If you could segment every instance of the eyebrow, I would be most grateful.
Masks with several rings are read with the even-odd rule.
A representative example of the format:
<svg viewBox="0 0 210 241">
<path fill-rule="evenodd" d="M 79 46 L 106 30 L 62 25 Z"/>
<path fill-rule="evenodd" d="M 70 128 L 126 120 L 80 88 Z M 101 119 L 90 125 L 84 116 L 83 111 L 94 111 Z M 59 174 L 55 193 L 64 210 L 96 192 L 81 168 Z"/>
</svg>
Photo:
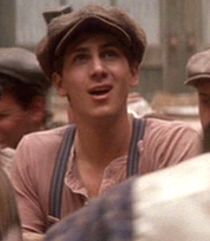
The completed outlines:
<svg viewBox="0 0 210 241">
<path fill-rule="evenodd" d="M 110 41 L 106 43 L 102 43 L 99 47 L 103 49 L 104 48 L 112 47 L 116 47 L 120 48 L 119 42 L 116 40 L 117 41 L 112 40 L 114 41 Z M 85 52 L 87 51 L 88 47 L 84 46 L 77 46 L 71 51 L 70 52 L 70 53 Z"/>
</svg>

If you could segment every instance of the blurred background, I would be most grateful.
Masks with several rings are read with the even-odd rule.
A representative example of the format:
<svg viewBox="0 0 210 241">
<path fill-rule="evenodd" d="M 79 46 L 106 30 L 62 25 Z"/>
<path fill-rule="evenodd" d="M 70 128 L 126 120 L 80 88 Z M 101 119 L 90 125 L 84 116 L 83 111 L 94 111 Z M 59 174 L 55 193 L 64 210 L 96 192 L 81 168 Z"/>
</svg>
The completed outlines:
<svg viewBox="0 0 210 241">
<path fill-rule="evenodd" d="M 77 9 L 89 3 L 95 3 L 105 5 L 115 5 L 120 7 L 127 11 L 131 16 L 137 20 L 144 29 L 147 35 L 148 45 L 141 71 L 140 83 L 139 88 L 135 90 L 141 94 L 153 109 L 167 113 L 169 115 L 173 115 L 179 118 L 197 118 L 197 99 L 193 88 L 184 86 L 185 74 L 185 66 L 189 57 L 196 52 L 210 47 L 210 0 L 94 0 L 0 0 L 0 47 L 13 46 L 22 46 L 33 50 L 38 42 L 46 32 L 46 24 L 42 15 L 43 12 L 52 9 L 67 5 L 70 5 L 73 9 Z M 57 118 L 66 118 L 66 113 L 62 113 L 62 108 L 66 106 L 62 100 L 60 100 L 53 91 L 50 102 Z"/>
</svg>

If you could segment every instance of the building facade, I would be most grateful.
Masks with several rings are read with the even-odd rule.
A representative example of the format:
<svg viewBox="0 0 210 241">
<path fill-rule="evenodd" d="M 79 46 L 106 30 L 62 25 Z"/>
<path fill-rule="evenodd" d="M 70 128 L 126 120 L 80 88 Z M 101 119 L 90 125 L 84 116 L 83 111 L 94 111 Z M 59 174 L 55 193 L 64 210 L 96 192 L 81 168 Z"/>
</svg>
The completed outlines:
<svg viewBox="0 0 210 241">
<path fill-rule="evenodd" d="M 129 12 L 143 27 L 147 35 L 148 41 L 148 46 L 141 72 L 140 86 L 139 89 L 148 99 L 153 95 L 155 91 L 166 91 L 176 93 L 191 91 L 189 87 L 184 87 L 183 84 L 185 76 L 185 67 L 187 59 L 196 52 L 210 47 L 210 0 L 94 0 L 8 0 L 0 0 L 0 26 L 1 30 L 0 43 L 0 47 L 11 46 L 23 46 L 31 49 L 35 48 L 36 44 L 42 37 L 45 33 L 46 27 L 42 14 L 43 11 L 65 5 L 71 5 L 73 9 L 77 9 L 89 3 L 94 3 L 106 5 L 114 5 L 119 6 Z"/>
</svg>

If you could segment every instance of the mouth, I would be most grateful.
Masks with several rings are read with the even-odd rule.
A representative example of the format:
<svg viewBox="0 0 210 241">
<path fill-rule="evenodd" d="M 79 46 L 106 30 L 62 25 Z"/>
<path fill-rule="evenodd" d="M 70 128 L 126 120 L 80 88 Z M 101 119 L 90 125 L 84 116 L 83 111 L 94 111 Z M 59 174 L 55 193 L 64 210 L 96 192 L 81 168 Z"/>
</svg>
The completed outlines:
<svg viewBox="0 0 210 241">
<path fill-rule="evenodd" d="M 105 85 L 103 86 L 98 86 L 90 89 L 88 92 L 91 96 L 95 96 L 98 97 L 107 95 L 112 89 L 112 86 L 110 85 Z"/>
</svg>

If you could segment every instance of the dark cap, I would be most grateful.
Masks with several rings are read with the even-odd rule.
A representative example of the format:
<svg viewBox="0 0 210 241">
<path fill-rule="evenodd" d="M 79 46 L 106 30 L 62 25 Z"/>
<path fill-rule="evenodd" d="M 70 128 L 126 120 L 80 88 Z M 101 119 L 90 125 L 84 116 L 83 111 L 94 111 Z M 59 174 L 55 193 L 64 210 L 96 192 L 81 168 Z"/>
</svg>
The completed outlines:
<svg viewBox="0 0 210 241">
<path fill-rule="evenodd" d="M 124 12 L 118 8 L 114 7 L 104 7 L 96 5 L 89 5 L 77 11 L 74 11 L 71 13 L 63 15 L 52 20 L 48 27 L 48 33 L 46 37 L 41 40 L 37 47 L 37 57 L 39 61 L 41 66 L 49 79 L 54 71 L 54 62 L 56 58 L 64 54 L 64 50 L 72 40 L 76 34 L 80 33 L 84 30 L 88 31 L 93 28 L 95 32 L 103 30 L 116 36 L 119 40 L 123 42 L 125 47 L 127 48 L 130 53 L 132 60 L 139 64 L 141 63 L 145 51 L 146 43 L 146 37 L 144 32 L 142 28 L 136 24 L 134 20 L 131 18 Z"/>
<path fill-rule="evenodd" d="M 42 71 L 34 53 L 28 50 L 21 48 L 16 47 L 12 47 L 10 48 L 0 48 L 0 74 L 3 74 L 9 77 L 11 77 L 19 80 L 26 83 L 30 83 L 43 82 L 43 87 L 45 82 L 46 85 L 50 85 L 50 81 L 45 78 L 43 71 Z"/>
<path fill-rule="evenodd" d="M 203 51 L 195 54 L 189 59 L 186 66 L 187 78 L 185 82 L 183 82 L 187 85 L 196 85 L 197 81 L 203 79 L 209 79 L 210 82 L 210 49 Z"/>
</svg>

